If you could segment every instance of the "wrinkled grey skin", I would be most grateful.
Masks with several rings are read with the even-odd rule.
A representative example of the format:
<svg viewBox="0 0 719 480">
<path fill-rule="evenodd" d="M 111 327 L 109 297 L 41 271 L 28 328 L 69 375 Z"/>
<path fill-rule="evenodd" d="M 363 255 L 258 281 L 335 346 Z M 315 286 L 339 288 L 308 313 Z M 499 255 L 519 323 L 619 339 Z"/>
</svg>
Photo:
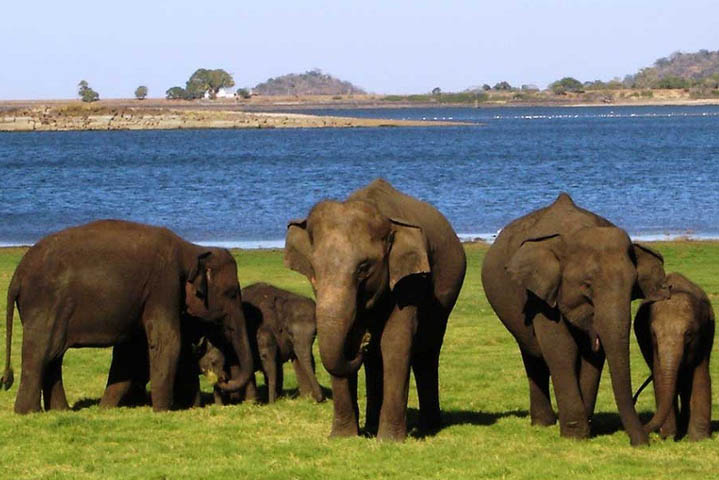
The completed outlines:
<svg viewBox="0 0 719 480">
<path fill-rule="evenodd" d="M 285 265 L 305 275 L 311 282 L 317 299 L 317 326 L 321 361 L 332 377 L 334 415 L 331 436 L 358 435 L 357 372 L 364 361 L 367 383 L 367 409 L 366 430 L 381 439 L 402 440 L 406 435 L 406 416 L 410 366 L 416 378 L 420 410 L 420 428 L 426 431 L 438 429 L 440 422 L 438 379 L 439 356 L 448 318 L 463 283 L 466 265 L 464 250 L 449 222 L 432 206 L 400 192 L 383 180 L 378 180 L 355 192 L 345 201 L 322 201 L 314 206 L 306 219 L 291 222 L 286 235 Z M 369 336 L 368 346 L 361 348 L 366 332 Z"/>
<path fill-rule="evenodd" d="M 22 355 L 22 374 L 15 405 L 16 413 L 39 411 L 43 400 L 45 409 L 68 409 L 62 379 L 62 359 L 68 348 L 114 346 L 113 363 L 101 406 L 116 404 L 125 396 L 132 385 L 132 366 L 136 356 L 148 357 L 154 410 L 165 410 L 172 407 L 176 375 L 183 345 L 181 322 L 185 310 L 197 320 L 221 326 L 223 334 L 239 360 L 235 373 L 227 384 L 231 388 L 242 388 L 251 374 L 251 353 L 247 336 L 235 261 L 227 250 L 193 245 L 164 228 L 117 220 L 102 220 L 60 231 L 46 237 L 29 249 L 16 269 L 8 289 L 6 342 L 8 346 L 3 384 L 9 389 L 13 378 L 10 362 L 13 308 L 16 302 L 24 329 Z M 135 350 L 135 345 L 144 345 L 143 349 Z"/>
<path fill-rule="evenodd" d="M 561 194 L 552 204 L 513 221 L 503 229 L 487 253 L 482 268 L 482 282 L 489 302 L 499 318 L 516 339 L 520 349 L 530 387 L 530 414 L 533 425 L 550 425 L 556 421 L 549 395 L 549 379 L 551 375 L 558 407 L 561 436 L 584 438 L 590 434 L 590 419 L 593 414 L 598 386 L 606 354 L 609 365 L 615 399 L 623 424 L 633 445 L 649 443 L 633 404 L 629 361 L 630 307 L 632 298 L 662 299 L 670 295 L 664 283 L 663 259 L 660 254 L 630 241 L 628 235 L 605 219 L 576 206 L 568 194 Z"/>
<path fill-rule="evenodd" d="M 242 288 L 243 307 L 247 323 L 254 360 L 254 370 L 263 372 L 268 390 L 268 402 L 272 403 L 282 394 L 283 382 L 283 363 L 291 360 L 297 380 L 300 395 L 312 397 L 316 402 L 324 401 L 324 393 L 315 376 L 315 365 L 312 349 L 316 334 L 315 302 L 308 298 L 265 283 L 258 283 Z M 200 362 L 200 369 L 211 370 L 210 363 L 221 364 L 222 352 L 211 346 Z M 243 395 L 245 400 L 257 400 L 258 396 L 254 375 L 252 376 Z M 223 395 L 221 402 L 227 401 Z"/>
<path fill-rule="evenodd" d="M 283 380 L 283 363 L 291 360 L 297 380 L 300 395 L 312 397 L 316 402 L 324 401 L 324 395 L 315 375 L 315 365 L 312 348 L 316 335 L 315 302 L 308 298 L 273 286 L 266 283 L 258 283 L 243 288 L 243 306 L 249 329 L 256 329 L 256 342 L 255 369 L 263 372 L 268 390 L 268 401 L 273 403 L 282 392 Z"/>
<path fill-rule="evenodd" d="M 710 356 L 714 338 L 715 320 L 712 306 L 705 292 L 697 285 L 678 273 L 669 273 L 666 281 L 671 291 L 671 298 L 655 302 L 643 302 L 636 314 L 634 328 L 642 353 L 653 374 L 657 412 L 644 429 L 650 432 L 659 429 L 662 437 L 687 435 L 690 440 L 700 440 L 711 436 L 711 409 L 712 403 L 710 371 Z M 679 399 L 681 399 L 681 410 L 679 410 Z"/>
</svg>

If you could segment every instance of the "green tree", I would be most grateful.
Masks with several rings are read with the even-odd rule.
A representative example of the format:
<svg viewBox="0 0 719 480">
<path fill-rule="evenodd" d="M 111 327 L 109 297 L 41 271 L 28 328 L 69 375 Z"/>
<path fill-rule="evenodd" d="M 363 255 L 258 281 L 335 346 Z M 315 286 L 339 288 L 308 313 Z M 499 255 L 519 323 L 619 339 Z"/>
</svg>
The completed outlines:
<svg viewBox="0 0 719 480">
<path fill-rule="evenodd" d="M 491 86 L 490 85 L 485 83 L 485 84 L 482 85 L 482 90 L 487 91 L 491 90 Z"/>
<path fill-rule="evenodd" d="M 442 92 L 440 87 L 435 87 L 431 92 L 433 96 L 440 96 Z"/>
<path fill-rule="evenodd" d="M 146 98 L 148 94 L 148 87 L 141 85 L 140 87 L 139 85 L 135 91 L 135 96 L 138 100 L 142 100 Z"/>
<path fill-rule="evenodd" d="M 582 92 L 584 88 L 583 84 L 579 81 L 571 77 L 565 77 L 561 79 L 550 84 L 550 89 L 556 94 L 562 94 L 566 92 Z"/>
<path fill-rule="evenodd" d="M 84 80 L 81 80 L 78 85 L 78 94 L 83 102 L 93 102 L 99 100 L 99 94 L 91 88 L 89 86 L 88 82 Z"/>
<path fill-rule="evenodd" d="M 168 89 L 165 93 L 167 99 L 174 100 L 185 99 L 187 98 L 187 94 L 186 90 L 179 86 L 175 86 Z"/>
<path fill-rule="evenodd" d="M 241 97 L 239 98 L 247 99 L 251 97 L 251 95 L 248 89 L 246 88 L 239 88 L 236 92 L 237 96 Z"/>
<path fill-rule="evenodd" d="M 229 88 L 235 85 L 234 81 L 231 75 L 222 69 L 216 69 L 212 70 L 201 68 L 194 72 L 186 83 L 186 90 L 188 98 L 192 99 L 201 98 L 208 92 L 210 99 L 215 99 L 218 92 L 221 88 Z"/>
<path fill-rule="evenodd" d="M 507 82 L 505 80 L 494 85 L 493 89 L 496 90 L 505 90 L 507 91 L 512 90 L 512 86 Z"/>
</svg>

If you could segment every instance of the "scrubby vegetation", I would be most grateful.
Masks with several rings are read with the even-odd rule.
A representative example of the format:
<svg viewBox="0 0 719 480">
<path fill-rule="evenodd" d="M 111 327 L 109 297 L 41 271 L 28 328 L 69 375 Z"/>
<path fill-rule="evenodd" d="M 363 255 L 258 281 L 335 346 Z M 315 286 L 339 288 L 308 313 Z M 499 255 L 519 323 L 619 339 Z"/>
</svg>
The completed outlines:
<svg viewBox="0 0 719 480">
<path fill-rule="evenodd" d="M 288 74 L 275 78 L 271 78 L 255 86 L 253 90 L 253 94 L 264 95 L 341 95 L 364 94 L 365 92 L 360 88 L 347 81 L 343 81 L 323 72 L 319 69 L 315 69 L 299 74 Z"/>
</svg>

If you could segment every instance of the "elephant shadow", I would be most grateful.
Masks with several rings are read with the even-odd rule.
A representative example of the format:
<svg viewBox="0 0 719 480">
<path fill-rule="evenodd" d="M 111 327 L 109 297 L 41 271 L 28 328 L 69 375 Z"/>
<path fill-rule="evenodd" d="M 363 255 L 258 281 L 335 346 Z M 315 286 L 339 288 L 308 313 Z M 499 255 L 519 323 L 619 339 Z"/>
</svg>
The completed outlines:
<svg viewBox="0 0 719 480">
<path fill-rule="evenodd" d="M 100 403 L 100 398 L 90 398 L 86 397 L 80 399 L 73 404 L 71 408 L 72 411 L 78 411 L 95 406 L 98 406 Z"/>
<path fill-rule="evenodd" d="M 593 436 L 597 436 L 612 435 L 619 431 L 624 431 L 620 415 L 614 412 L 600 412 L 594 414 L 592 418 L 591 430 Z M 641 423 L 646 425 L 653 416 L 653 412 L 649 411 L 638 412 Z"/>
<path fill-rule="evenodd" d="M 441 425 L 438 429 L 431 431 L 423 431 L 416 427 L 419 423 L 419 409 L 411 407 L 407 409 L 407 419 L 408 425 L 415 425 L 408 434 L 413 438 L 424 438 L 434 436 L 442 430 L 449 427 L 462 425 L 485 426 L 490 426 L 496 423 L 500 419 L 509 417 L 524 418 L 529 416 L 528 410 L 513 410 L 502 412 L 491 412 L 451 409 L 441 411 Z"/>
</svg>

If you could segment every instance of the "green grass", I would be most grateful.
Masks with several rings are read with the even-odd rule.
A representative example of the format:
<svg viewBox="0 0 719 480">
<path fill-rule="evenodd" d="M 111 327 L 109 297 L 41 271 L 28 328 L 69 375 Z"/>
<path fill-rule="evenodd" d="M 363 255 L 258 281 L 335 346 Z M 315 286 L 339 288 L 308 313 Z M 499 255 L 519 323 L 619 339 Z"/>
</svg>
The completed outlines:
<svg viewBox="0 0 719 480">
<path fill-rule="evenodd" d="M 717 438 L 699 443 L 664 441 L 653 435 L 650 448 L 632 448 L 621 429 L 606 368 L 596 409 L 595 436 L 585 442 L 561 439 L 557 427 L 534 428 L 529 425 L 527 386 L 516 344 L 494 315 L 483 294 L 479 272 L 486 245 L 468 245 L 469 267 L 463 290 L 449 324 L 441 359 L 441 399 L 445 427 L 433 437 L 417 438 L 415 430 L 404 444 L 382 444 L 367 438 L 327 440 L 332 416 L 331 400 L 319 405 L 293 396 L 296 386 L 291 366 L 285 365 L 285 396 L 273 405 L 247 404 L 158 413 L 144 407 L 102 411 L 96 406 L 105 384 L 111 349 L 78 349 L 69 351 L 65 358 L 64 379 L 69 401 L 77 410 L 18 416 L 11 412 L 18 384 L 22 330 L 16 316 L 13 355 L 17 381 L 9 392 L 0 392 L 0 478 L 126 478 L 326 478 L 359 479 L 392 478 L 565 478 L 672 477 L 680 474 L 698 478 L 715 478 L 719 469 Z M 719 243 L 680 242 L 654 244 L 665 255 L 667 271 L 681 271 L 705 288 L 716 305 L 719 294 Z M 264 280 L 303 294 L 311 294 L 307 280 L 283 267 L 281 250 L 236 252 L 242 285 Z M 0 312 L 5 311 L 5 294 L 9 279 L 24 250 L 0 249 Z M 633 340 L 632 375 L 635 388 L 644 379 L 648 371 Z M 654 409 L 651 388 L 639 399 L 638 408 L 646 418 Z M 417 420 L 417 398 L 412 390 L 409 405 L 409 425 L 412 430 Z M 320 365 L 318 374 L 321 385 L 329 386 L 329 377 Z M 4 338 L 4 325 L 1 321 L 0 339 Z M 717 372 L 716 354 L 711 368 Z M 361 409 L 364 395 L 360 387 Z"/>
</svg>

